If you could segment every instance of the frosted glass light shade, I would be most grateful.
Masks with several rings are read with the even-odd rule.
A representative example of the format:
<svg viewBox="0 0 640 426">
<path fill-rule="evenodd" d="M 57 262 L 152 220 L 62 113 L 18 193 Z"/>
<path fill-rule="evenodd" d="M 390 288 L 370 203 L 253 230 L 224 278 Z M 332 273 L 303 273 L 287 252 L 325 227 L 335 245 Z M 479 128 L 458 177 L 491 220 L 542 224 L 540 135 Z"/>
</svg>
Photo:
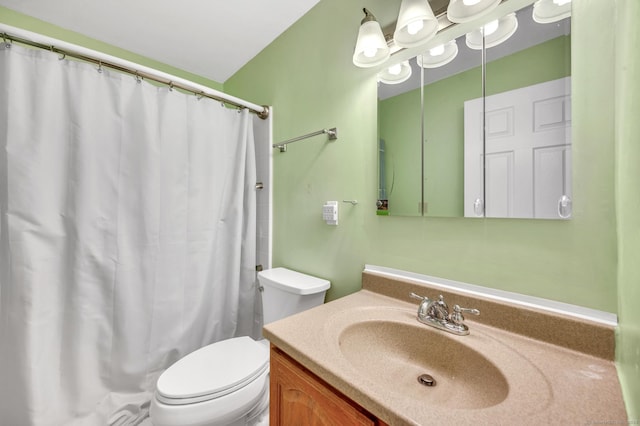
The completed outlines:
<svg viewBox="0 0 640 426">
<path fill-rule="evenodd" d="M 447 9 L 447 17 L 451 22 L 458 23 L 462 23 L 467 22 L 482 16 L 488 13 L 497 7 L 501 2 L 501 0 L 481 0 L 477 2 L 472 2 L 461 0 L 451 0 Z"/>
<path fill-rule="evenodd" d="M 571 1 L 566 2 L 550 0 L 539 0 L 534 3 L 532 15 L 534 21 L 541 24 L 552 23 L 566 18 L 571 16 Z"/>
<path fill-rule="evenodd" d="M 401 47 L 408 48 L 414 47 L 424 43 L 434 37 L 438 29 L 438 22 L 427 0 L 402 0 L 396 28 L 393 36 L 395 44 Z"/>
<path fill-rule="evenodd" d="M 434 53 L 438 53 L 432 49 L 416 57 L 417 64 L 423 68 L 435 68 L 440 67 L 449 63 L 458 55 L 458 48 L 456 40 L 452 40 L 443 45 L 444 51 L 438 55 Z"/>
<path fill-rule="evenodd" d="M 387 68 L 382 71 L 378 74 L 378 81 L 387 84 L 398 84 L 403 82 L 409 79 L 412 74 L 412 69 L 408 61 L 404 61 L 400 63 Z"/>
<path fill-rule="evenodd" d="M 505 41 L 514 34 L 518 27 L 518 22 L 515 13 L 510 13 L 499 19 L 497 29 L 490 34 L 486 34 L 484 47 L 488 48 L 493 47 Z M 476 50 L 481 50 L 483 46 L 483 29 L 489 26 L 490 23 L 465 35 L 466 43 L 469 48 Z"/>
<path fill-rule="evenodd" d="M 353 56 L 353 62 L 356 66 L 365 68 L 375 66 L 384 63 L 390 56 L 390 51 L 378 22 L 374 20 L 370 20 L 362 23 L 359 29 L 355 50 Z"/>
</svg>

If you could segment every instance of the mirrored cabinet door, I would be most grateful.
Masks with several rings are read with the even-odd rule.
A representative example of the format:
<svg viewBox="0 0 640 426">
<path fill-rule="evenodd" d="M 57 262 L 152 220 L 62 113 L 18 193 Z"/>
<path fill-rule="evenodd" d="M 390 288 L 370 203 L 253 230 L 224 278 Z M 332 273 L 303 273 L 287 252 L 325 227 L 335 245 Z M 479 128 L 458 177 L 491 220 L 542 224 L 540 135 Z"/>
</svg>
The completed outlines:
<svg viewBox="0 0 640 426">
<path fill-rule="evenodd" d="M 484 96 L 469 102 L 465 105 L 466 124 L 465 149 L 472 154 L 468 155 L 465 170 L 468 187 L 476 189 L 465 194 L 465 217 L 479 216 L 478 198 L 483 200 L 485 217 L 556 219 L 565 219 L 571 216 L 571 60 L 570 17 L 547 23 L 534 21 L 534 6 L 529 6 L 483 25 L 481 29 L 485 34 L 485 65 Z M 483 194 L 479 196 L 478 187 L 482 188 Z M 478 154 L 482 154 L 482 161 L 478 161 Z M 477 117 L 483 117 L 483 124 Z"/>
<path fill-rule="evenodd" d="M 409 216 L 568 219 L 572 213 L 571 150 L 571 41 L 570 2 L 535 1 L 519 10 L 511 10 L 507 0 L 496 11 L 465 26 L 463 31 L 446 29 L 439 33 L 438 43 L 427 44 L 416 56 L 400 64 L 390 74 L 384 69 L 379 80 L 379 151 L 378 214 Z M 445 35 L 459 34 L 450 40 Z"/>
<path fill-rule="evenodd" d="M 413 65 L 410 78 L 404 82 L 392 85 L 379 83 L 378 117 L 379 179 L 378 195 L 379 201 L 378 214 L 385 214 L 395 216 L 420 216 L 419 204 L 421 200 L 421 148 L 420 144 L 421 136 L 421 120 L 420 89 L 419 85 L 420 75 L 415 66 L 415 61 L 410 61 Z"/>
<path fill-rule="evenodd" d="M 465 125 L 464 106 L 467 101 L 482 97 L 482 51 L 471 49 L 466 45 L 464 35 L 456 39 L 448 40 L 428 50 L 416 60 L 421 65 L 423 88 L 422 98 L 423 108 L 423 161 L 424 173 L 422 185 L 424 205 L 423 212 L 425 216 L 436 217 L 463 217 L 464 210 L 465 183 L 464 179 L 465 137 Z"/>
</svg>

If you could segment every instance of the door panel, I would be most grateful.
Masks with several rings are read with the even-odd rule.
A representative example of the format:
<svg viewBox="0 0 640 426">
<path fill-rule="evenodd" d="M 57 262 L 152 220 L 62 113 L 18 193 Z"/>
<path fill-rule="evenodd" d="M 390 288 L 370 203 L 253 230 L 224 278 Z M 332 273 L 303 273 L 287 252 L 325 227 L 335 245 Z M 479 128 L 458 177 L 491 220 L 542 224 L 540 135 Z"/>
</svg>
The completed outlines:
<svg viewBox="0 0 640 426">
<path fill-rule="evenodd" d="M 568 77 L 486 97 L 484 101 L 486 112 L 484 124 L 482 115 L 483 99 L 475 99 L 465 103 L 465 216 L 475 217 L 474 203 L 486 193 L 485 212 L 487 217 L 542 218 L 560 218 L 558 211 L 558 201 L 564 196 L 571 198 L 571 112 L 570 77 Z M 483 126 L 485 126 L 484 153 L 485 163 L 473 159 L 483 157 Z"/>
</svg>

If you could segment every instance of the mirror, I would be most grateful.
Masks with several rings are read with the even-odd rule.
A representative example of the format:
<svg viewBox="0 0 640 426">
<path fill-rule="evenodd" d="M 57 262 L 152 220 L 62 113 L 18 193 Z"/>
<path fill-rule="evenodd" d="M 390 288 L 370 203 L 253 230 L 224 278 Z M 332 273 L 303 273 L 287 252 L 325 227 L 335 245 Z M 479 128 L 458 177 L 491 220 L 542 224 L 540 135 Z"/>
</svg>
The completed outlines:
<svg viewBox="0 0 640 426">
<path fill-rule="evenodd" d="M 412 69 L 411 77 L 407 81 L 392 86 L 379 82 L 378 120 L 378 136 L 379 160 L 378 215 L 382 212 L 392 215 L 409 216 L 420 216 L 421 190 L 420 184 L 422 169 L 420 139 L 421 141 L 421 124 L 420 73 L 414 59 L 410 62 Z"/>
<path fill-rule="evenodd" d="M 424 215 L 434 217 L 460 217 L 464 215 L 464 186 L 465 122 L 464 107 L 466 102 L 473 99 L 482 98 L 482 51 L 471 49 L 467 46 L 464 35 L 454 40 L 458 53 L 452 61 L 442 66 L 430 68 L 422 68 L 423 96 L 424 147 L 423 151 L 424 179 L 423 183 Z M 433 62 L 431 51 L 424 53 L 422 63 Z"/>
<path fill-rule="evenodd" d="M 482 38 L 480 34 L 480 49 L 468 48 L 467 33 L 454 39 L 459 50 L 454 59 L 440 67 L 424 68 L 417 65 L 418 59 L 428 66 L 428 52 L 410 60 L 412 77 L 398 85 L 379 83 L 378 110 L 379 152 L 378 214 L 409 216 L 464 217 L 569 218 L 571 213 L 571 184 L 570 17 L 546 25 L 532 21 L 534 6 L 530 5 L 512 14 L 517 21 L 517 30 L 502 43 L 482 49 Z M 483 53 L 486 63 L 483 76 Z M 490 45 L 488 34 L 484 44 Z"/>
</svg>

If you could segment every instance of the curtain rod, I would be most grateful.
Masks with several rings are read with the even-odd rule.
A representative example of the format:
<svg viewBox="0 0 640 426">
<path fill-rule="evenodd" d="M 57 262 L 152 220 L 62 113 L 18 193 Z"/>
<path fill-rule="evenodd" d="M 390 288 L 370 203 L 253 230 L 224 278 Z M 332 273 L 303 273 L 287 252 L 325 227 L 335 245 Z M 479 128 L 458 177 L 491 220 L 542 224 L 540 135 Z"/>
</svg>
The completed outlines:
<svg viewBox="0 0 640 426">
<path fill-rule="evenodd" d="M 192 93 L 197 96 L 211 98 L 239 108 L 247 108 L 258 115 L 261 119 L 266 119 L 269 115 L 269 107 L 258 105 L 194 82 L 142 65 L 110 55 L 25 30 L 0 23 L 0 35 L 6 44 L 10 40 L 56 53 L 84 61 L 96 64 L 101 67 L 105 67 L 163 84 Z"/>
</svg>

